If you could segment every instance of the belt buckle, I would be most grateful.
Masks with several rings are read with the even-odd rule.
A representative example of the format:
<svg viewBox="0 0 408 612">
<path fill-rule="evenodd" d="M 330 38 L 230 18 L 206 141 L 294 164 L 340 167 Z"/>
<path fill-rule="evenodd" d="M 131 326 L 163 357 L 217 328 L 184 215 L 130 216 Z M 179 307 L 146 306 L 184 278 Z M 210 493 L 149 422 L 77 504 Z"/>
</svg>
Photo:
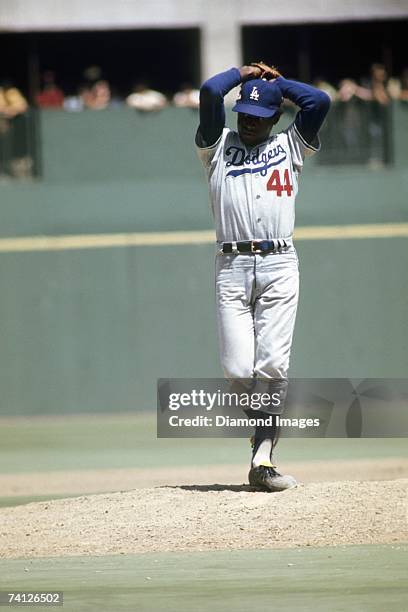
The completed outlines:
<svg viewBox="0 0 408 612">
<path fill-rule="evenodd" d="M 257 249 L 256 245 L 259 245 L 260 241 L 251 241 L 251 253 L 256 254 L 264 252 L 258 247 Z"/>
</svg>

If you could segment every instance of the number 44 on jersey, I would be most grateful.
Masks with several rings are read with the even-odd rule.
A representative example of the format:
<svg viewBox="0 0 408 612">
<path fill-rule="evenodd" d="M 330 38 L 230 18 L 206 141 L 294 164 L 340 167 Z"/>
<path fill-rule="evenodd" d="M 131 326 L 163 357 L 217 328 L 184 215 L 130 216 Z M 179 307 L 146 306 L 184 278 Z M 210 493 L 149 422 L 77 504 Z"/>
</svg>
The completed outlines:
<svg viewBox="0 0 408 612">
<path fill-rule="evenodd" d="M 281 197 L 283 192 L 286 192 L 289 198 L 292 194 L 293 190 L 293 186 L 290 182 L 289 170 L 285 168 L 283 175 L 283 184 L 281 181 L 281 170 L 275 169 L 272 173 L 267 183 L 267 191 L 276 191 L 277 196 Z"/>
</svg>

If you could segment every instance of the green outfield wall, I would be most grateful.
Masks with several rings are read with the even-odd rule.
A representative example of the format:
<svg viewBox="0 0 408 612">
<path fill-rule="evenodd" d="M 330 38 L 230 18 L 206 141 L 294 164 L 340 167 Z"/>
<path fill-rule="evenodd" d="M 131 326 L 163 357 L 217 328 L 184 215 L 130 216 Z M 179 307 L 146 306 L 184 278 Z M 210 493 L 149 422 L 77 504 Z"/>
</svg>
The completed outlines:
<svg viewBox="0 0 408 612">
<path fill-rule="evenodd" d="M 36 252 L 0 252 L 0 382 L 0 414 L 22 414 L 142 410 L 155 407 L 155 382 L 158 377 L 221 376 L 216 339 L 213 278 L 214 247 L 210 244 L 192 245 L 102 248 Z M 192 143 L 197 121 L 196 112 L 172 109 L 155 115 L 140 115 L 128 109 L 75 114 L 48 112 L 41 115 L 43 179 L 21 184 L 4 183 L 0 187 L 1 237 L 207 229 L 211 227 L 206 186 Z M 407 327 L 407 237 L 299 241 L 297 245 L 301 263 L 301 294 L 291 369 L 292 376 L 406 377 L 408 356 Z M 364 167 L 321 168 L 311 160 L 303 175 L 297 211 L 299 225 L 406 222 L 408 218 L 408 146 L 403 135 L 408 126 L 407 107 L 394 107 L 394 165 L 375 170 Z"/>
<path fill-rule="evenodd" d="M 0 256 L 2 293 L 0 318 L 2 326 L 0 358 L 1 414 L 58 413 L 69 411 L 119 411 L 152 408 L 155 401 L 155 382 L 158 377 L 221 377 L 216 338 L 213 280 L 213 246 L 183 246 L 119 248 L 37 253 L 8 253 Z M 406 238 L 298 242 L 302 279 L 298 321 L 296 329 L 291 373 L 298 376 L 403 377 L 407 375 L 408 354 L 406 317 L 408 289 L 407 285 L 408 251 Z"/>
<path fill-rule="evenodd" d="M 89 111 L 81 113 L 45 111 L 40 114 L 39 137 L 41 144 L 41 164 L 44 178 L 24 183 L 0 183 L 0 209 L 1 213 L 0 236 L 135 231 L 152 231 L 207 228 L 211 226 L 207 190 L 202 169 L 197 159 L 193 143 L 198 121 L 198 112 L 185 109 L 169 109 L 160 113 L 141 114 L 129 109 L 116 109 L 109 111 Z M 398 104 L 393 107 L 393 166 L 370 168 L 366 166 L 320 167 L 313 158 L 307 160 L 297 203 L 297 223 L 301 225 L 364 223 L 406 220 L 407 216 L 408 184 L 408 138 L 408 104 Z M 234 125 L 235 113 L 228 113 L 229 124 Z"/>
</svg>

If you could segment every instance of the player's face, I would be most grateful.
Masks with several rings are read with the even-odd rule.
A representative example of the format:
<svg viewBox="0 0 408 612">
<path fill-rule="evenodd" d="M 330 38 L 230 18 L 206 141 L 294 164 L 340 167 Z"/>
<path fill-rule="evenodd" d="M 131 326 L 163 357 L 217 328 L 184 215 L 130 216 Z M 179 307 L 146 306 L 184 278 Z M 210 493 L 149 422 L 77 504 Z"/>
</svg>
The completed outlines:
<svg viewBox="0 0 408 612">
<path fill-rule="evenodd" d="M 268 139 L 270 133 L 273 126 L 279 119 L 279 115 L 269 118 L 262 118 L 242 113 L 238 113 L 238 119 L 237 121 L 238 131 L 241 141 L 248 146 L 254 146 Z"/>
</svg>

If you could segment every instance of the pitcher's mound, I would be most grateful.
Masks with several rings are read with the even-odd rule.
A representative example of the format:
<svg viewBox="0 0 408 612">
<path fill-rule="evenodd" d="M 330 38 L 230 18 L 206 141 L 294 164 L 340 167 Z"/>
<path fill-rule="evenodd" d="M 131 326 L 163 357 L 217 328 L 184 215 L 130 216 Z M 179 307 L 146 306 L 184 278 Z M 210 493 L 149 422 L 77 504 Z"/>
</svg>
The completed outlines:
<svg viewBox="0 0 408 612">
<path fill-rule="evenodd" d="M 359 481 L 311 483 L 280 493 L 253 492 L 247 485 L 186 485 L 153 488 L 36 503 L 0 510 L 0 554 L 3 558 L 90 555 L 169 551 L 195 551 L 223 549 L 268 548 L 401 542 L 408 540 L 406 513 L 408 478 L 390 481 Z"/>
</svg>

